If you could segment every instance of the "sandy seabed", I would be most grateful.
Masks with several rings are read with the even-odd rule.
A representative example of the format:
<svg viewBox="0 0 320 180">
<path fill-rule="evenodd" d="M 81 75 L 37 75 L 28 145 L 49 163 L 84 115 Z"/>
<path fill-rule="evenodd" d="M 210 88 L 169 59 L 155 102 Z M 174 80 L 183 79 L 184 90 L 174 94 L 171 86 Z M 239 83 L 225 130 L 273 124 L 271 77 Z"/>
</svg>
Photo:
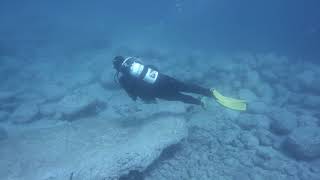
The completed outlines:
<svg viewBox="0 0 320 180">
<path fill-rule="evenodd" d="M 210 54 L 205 52 L 193 51 L 178 53 L 160 49 L 137 51 L 117 48 L 78 53 L 69 56 L 53 57 L 37 56 L 26 62 L 17 57 L 1 57 L 0 115 L 0 179 L 17 180 L 31 179 L 35 180 L 70 179 L 222 179 L 249 179 L 253 180 L 276 179 L 301 180 L 320 179 L 320 114 L 318 108 L 320 104 L 320 67 L 310 62 L 292 60 L 272 53 L 260 54 L 245 52 L 230 54 Z M 111 59 L 120 52 L 126 55 L 140 56 L 144 63 L 155 65 L 160 71 L 184 81 L 215 88 L 229 96 L 245 99 L 248 103 L 248 110 L 241 113 L 226 109 L 217 104 L 214 100 L 208 99 L 208 106 L 207 110 L 178 102 L 167 102 L 159 100 L 157 104 L 145 104 L 139 101 L 134 103 L 113 80 L 114 71 L 111 66 Z"/>
</svg>

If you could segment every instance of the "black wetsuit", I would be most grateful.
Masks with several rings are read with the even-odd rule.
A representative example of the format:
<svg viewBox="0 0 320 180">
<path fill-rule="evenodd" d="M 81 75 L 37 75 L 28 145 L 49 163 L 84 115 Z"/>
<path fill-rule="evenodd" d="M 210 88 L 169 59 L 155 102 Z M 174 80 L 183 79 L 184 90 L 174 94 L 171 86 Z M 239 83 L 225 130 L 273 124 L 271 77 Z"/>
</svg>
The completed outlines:
<svg viewBox="0 0 320 180">
<path fill-rule="evenodd" d="M 155 68 L 152 66 L 145 66 L 145 68 L 150 67 L 158 71 L 158 76 L 155 82 L 152 84 L 145 81 L 141 78 L 134 77 L 126 70 L 122 71 L 122 74 L 119 79 L 120 84 L 122 88 L 124 88 L 128 95 L 135 101 L 138 97 L 146 102 L 152 102 L 156 101 L 156 98 L 172 101 L 180 101 L 191 104 L 200 105 L 202 104 L 200 99 L 195 98 L 189 95 L 183 94 L 183 93 L 192 93 L 199 94 L 204 96 L 211 97 L 212 93 L 210 89 L 201 87 L 197 85 L 185 83 L 177 80 L 171 77 L 161 73 Z"/>
</svg>

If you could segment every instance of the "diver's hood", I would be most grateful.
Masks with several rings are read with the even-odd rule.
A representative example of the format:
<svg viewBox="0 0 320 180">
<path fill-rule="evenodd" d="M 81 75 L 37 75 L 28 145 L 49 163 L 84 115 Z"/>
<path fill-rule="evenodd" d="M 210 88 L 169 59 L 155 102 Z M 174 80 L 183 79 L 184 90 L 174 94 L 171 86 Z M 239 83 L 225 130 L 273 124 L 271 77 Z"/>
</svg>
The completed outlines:
<svg viewBox="0 0 320 180">
<path fill-rule="evenodd" d="M 116 56 L 113 60 L 113 67 L 119 72 L 121 69 L 121 67 L 123 63 L 125 60 L 126 59 L 122 56 Z"/>
</svg>

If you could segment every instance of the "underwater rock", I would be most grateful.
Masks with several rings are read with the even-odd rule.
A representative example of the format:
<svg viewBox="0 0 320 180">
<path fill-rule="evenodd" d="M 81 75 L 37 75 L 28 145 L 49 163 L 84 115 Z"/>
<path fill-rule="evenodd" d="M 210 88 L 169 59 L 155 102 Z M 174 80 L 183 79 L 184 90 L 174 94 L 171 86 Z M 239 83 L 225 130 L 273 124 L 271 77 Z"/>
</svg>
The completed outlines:
<svg viewBox="0 0 320 180">
<path fill-rule="evenodd" d="M 186 115 L 187 107 L 185 104 L 177 102 L 171 102 L 163 101 L 156 103 L 150 103 L 150 104 L 142 102 L 139 100 L 135 102 L 132 101 L 129 97 L 123 96 L 118 96 L 120 97 L 115 97 L 112 101 L 112 108 L 108 108 L 107 110 L 103 111 L 103 114 L 108 115 L 108 117 L 119 118 L 128 120 L 132 122 L 132 123 L 136 121 L 136 120 L 140 120 L 142 119 L 148 121 L 148 119 L 146 118 L 153 117 L 157 117 L 165 115 L 181 116 Z"/>
<path fill-rule="evenodd" d="M 65 123 L 47 128 L 40 127 L 25 132 L 16 137 L 14 141 L 10 141 L 6 146 L 1 147 L 0 151 L 2 158 L 0 162 L 0 166 L 3 167 L 2 172 L 11 172 L 0 174 L 0 179 L 7 179 L 13 176 L 17 179 L 31 179 L 35 180 L 52 179 L 116 179 L 133 171 L 137 171 L 142 172 L 160 156 L 163 150 L 172 145 L 177 144 L 183 139 L 187 137 L 187 127 L 183 118 L 168 116 L 162 116 L 143 123 L 137 124 L 129 128 L 125 128 L 118 125 L 113 125 L 103 120 L 96 118 L 91 118 L 90 121 L 76 121 Z M 21 164 L 15 160 L 23 158 L 26 166 L 33 171 L 19 171 Z M 24 150 L 17 154 L 9 150 L 16 148 L 14 147 L 19 147 Z"/>
<path fill-rule="evenodd" d="M 59 115 L 60 113 L 60 117 L 61 119 L 70 120 L 74 120 L 79 118 L 86 117 L 97 114 L 101 111 L 106 108 L 106 103 L 102 100 L 100 99 L 104 98 L 100 95 L 105 91 L 97 84 L 93 84 L 95 85 L 88 86 L 83 88 L 77 89 L 70 94 L 63 97 L 63 99 L 57 103 L 56 110 Z"/>
<path fill-rule="evenodd" d="M 283 145 L 284 150 L 289 154 L 296 158 L 296 159 L 309 160 L 317 158 L 320 158 L 320 128 L 318 127 L 303 127 L 295 129 L 289 136 L 288 136 Z"/>
<path fill-rule="evenodd" d="M 286 110 L 281 110 L 272 114 L 271 115 L 272 122 L 271 123 L 271 130 L 275 133 L 279 135 L 284 135 L 288 134 L 294 129 L 298 126 L 297 118 L 295 114 Z"/>
<path fill-rule="evenodd" d="M 9 113 L 5 111 L 1 111 L 0 109 L 0 122 L 3 121 L 7 120 L 8 116 L 9 118 Z"/>
<path fill-rule="evenodd" d="M 39 114 L 39 109 L 37 104 L 35 103 L 29 102 L 21 105 L 10 115 L 9 119 L 11 122 L 19 124 L 20 123 L 28 123 L 33 121 L 36 120 Z"/>
<path fill-rule="evenodd" d="M 0 141 L 3 140 L 7 139 L 8 137 L 8 136 L 7 132 L 4 128 L 0 127 Z"/>
<path fill-rule="evenodd" d="M 108 154 L 102 150 L 102 152 L 106 155 L 104 159 L 98 156 L 91 158 L 88 162 L 84 162 L 80 164 L 79 172 L 77 172 L 75 177 L 83 178 L 84 177 L 117 177 L 120 175 L 128 174 L 129 172 L 133 170 L 142 172 L 155 160 L 157 159 L 165 148 L 178 143 L 182 139 L 186 137 L 187 131 L 184 120 L 179 118 L 171 117 L 163 117 L 155 120 L 143 126 L 136 135 L 129 138 L 129 141 L 124 144 L 120 144 L 118 148 Z M 90 166 L 93 166 L 98 163 L 104 168 L 103 172 L 96 170 L 90 171 Z M 85 168 L 81 167 L 84 166 Z"/>
</svg>

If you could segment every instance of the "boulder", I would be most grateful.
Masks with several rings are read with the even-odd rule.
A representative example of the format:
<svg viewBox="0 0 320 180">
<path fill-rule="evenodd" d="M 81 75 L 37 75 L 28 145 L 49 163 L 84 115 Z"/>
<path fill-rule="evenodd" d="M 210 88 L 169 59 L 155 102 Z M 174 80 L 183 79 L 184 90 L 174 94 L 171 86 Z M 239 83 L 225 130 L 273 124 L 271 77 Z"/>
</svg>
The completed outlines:
<svg viewBox="0 0 320 180">
<path fill-rule="evenodd" d="M 277 111 L 272 114 L 271 115 L 272 122 L 271 123 L 271 130 L 275 133 L 279 135 L 284 135 L 288 134 L 298 126 L 298 123 L 297 116 L 293 113 L 286 110 L 281 110 Z"/>
<path fill-rule="evenodd" d="M 93 118 L 85 120 L 62 123 L 57 126 L 46 128 L 37 128 L 16 134 L 14 140 L 10 141 L 4 146 L 1 147 L 0 152 L 2 158 L 0 162 L 1 171 L 6 173 L 0 173 L 0 179 L 9 179 L 11 176 L 18 180 L 27 179 L 39 180 L 48 179 L 77 179 L 81 180 L 90 179 L 116 179 L 133 171 L 143 171 L 159 157 L 163 150 L 170 146 L 177 144 L 183 139 L 187 137 L 187 128 L 184 119 L 172 116 L 164 116 L 154 119 L 150 119 L 130 127 L 123 127 L 115 122 L 106 122 L 106 119 Z M 21 172 L 22 164 L 26 168 Z M 23 161 L 17 161 L 17 159 L 23 159 Z"/>
<path fill-rule="evenodd" d="M 309 160 L 313 159 L 320 158 L 320 127 L 302 127 L 296 129 L 288 136 L 284 142 L 283 147 L 286 152 L 291 155 L 296 159 Z"/>
<path fill-rule="evenodd" d="M 60 117 L 60 119 L 70 120 L 74 120 L 79 118 L 86 117 L 97 114 L 97 113 L 106 108 L 106 103 L 102 99 L 106 99 L 103 95 L 104 90 L 101 88 L 99 84 L 95 84 L 88 86 L 74 90 L 72 93 L 67 95 L 63 97 L 61 101 L 58 102 L 56 106 L 56 110 Z"/>
<path fill-rule="evenodd" d="M 112 107 L 101 113 L 110 117 L 115 118 L 130 119 L 133 124 L 137 119 L 145 119 L 145 117 L 167 115 L 185 115 L 186 112 L 189 105 L 188 105 L 178 102 L 162 101 L 160 100 L 156 103 L 151 103 L 149 104 L 142 102 L 139 100 L 135 102 L 130 99 L 129 97 L 120 96 L 116 97 L 112 97 Z"/>
<path fill-rule="evenodd" d="M 39 109 L 37 104 L 35 103 L 29 102 L 27 103 L 21 104 L 11 115 L 9 118 L 9 119 L 11 122 L 19 124 L 20 123 L 28 123 L 33 121 L 36 120 L 39 114 Z"/>
</svg>

